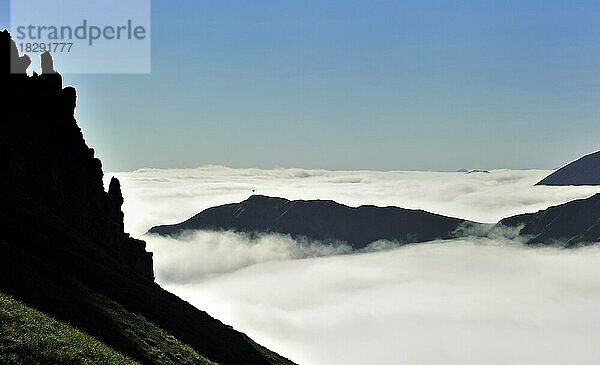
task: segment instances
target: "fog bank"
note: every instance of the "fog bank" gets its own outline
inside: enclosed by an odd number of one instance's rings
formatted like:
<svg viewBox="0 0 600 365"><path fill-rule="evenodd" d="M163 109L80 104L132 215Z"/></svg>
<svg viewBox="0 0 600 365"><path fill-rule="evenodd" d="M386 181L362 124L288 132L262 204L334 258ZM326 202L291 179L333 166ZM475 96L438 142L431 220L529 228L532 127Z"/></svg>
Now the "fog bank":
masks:
<svg viewBox="0 0 600 365"><path fill-rule="evenodd" d="M600 248L596 246L573 250L550 248L527 248L510 242L479 239L407 246L384 252L264 263L196 283L168 284L167 288L220 319L247 333L261 343L303 364L596 364L600 356L597 340L600 336Z"/></svg>
<svg viewBox="0 0 600 365"><path fill-rule="evenodd" d="M389 172L373 171L337 171L294 169L234 169L218 166L207 166L195 169L181 170L146 169L127 173L107 174L106 179L115 174L121 181L125 197L124 213L126 229L134 235L141 235L154 225L178 223L207 208L223 204L243 201L253 193L295 199L331 199L350 206L369 204L418 209L485 223L494 223L504 217L527 212L532 212L575 199L588 197L600 191L600 187L561 187L533 186L552 171L544 170L493 170L489 173L429 172L393 171Z"/></svg>
<svg viewBox="0 0 600 365"><path fill-rule="evenodd" d="M597 364L600 354L597 340L600 336L600 245L572 250L524 247L520 242L510 239L512 232L496 232L489 238L476 237L393 248L392 243L380 242L370 247L370 252L349 254L345 245L331 247L315 242L298 242L285 235L260 235L256 237L230 232L196 232L177 239L144 236L154 254L157 281L192 304L253 337L260 343L302 364ZM211 206L245 200L254 190L260 194L296 199L332 199L355 207L362 204L390 205L420 209L481 222L495 222L506 216L534 211L600 192L599 187L539 187L533 185L551 171L494 170L489 174L422 172L334 171L291 169L261 170L211 166L190 170L146 170L116 174L123 183L126 228L138 237L153 225L179 222Z"/></svg>

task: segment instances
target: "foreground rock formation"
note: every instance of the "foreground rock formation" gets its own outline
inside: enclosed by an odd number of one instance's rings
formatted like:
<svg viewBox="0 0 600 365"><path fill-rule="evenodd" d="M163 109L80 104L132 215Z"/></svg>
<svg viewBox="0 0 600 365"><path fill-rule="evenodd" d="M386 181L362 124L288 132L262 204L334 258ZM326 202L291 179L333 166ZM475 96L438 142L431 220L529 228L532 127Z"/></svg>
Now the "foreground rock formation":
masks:
<svg viewBox="0 0 600 365"><path fill-rule="evenodd" d="M49 210L58 218L68 222L75 229L83 233L108 254L136 271L149 280L153 280L152 255L145 251L145 242L130 238L124 231L122 207L123 201L119 181L115 179L111 182L108 193L104 191L102 180L103 174L100 161L94 157L94 150L86 145L81 131L77 125L74 116L76 101L76 91L73 87L62 88L62 76L55 72L51 56L46 52L42 57L42 74L29 77L23 73L11 75L8 63L2 64L1 83L7 95L2 101L0 132L0 175L2 179L18 187L41 208ZM28 64L27 58L21 57L24 61L13 60L13 64ZM7 33L3 33L3 44L7 43ZM17 54L14 45L11 54Z"/></svg>
<svg viewBox="0 0 600 365"><path fill-rule="evenodd" d="M131 330L131 322L158 325L165 332L164 336L173 336L210 360L223 364L287 364L291 362L255 343L245 335L234 330L159 287L154 281L151 253L146 251L144 242L130 237L124 231L122 210L123 198L118 180L113 178L105 192L101 163L87 145L75 120L76 90L70 87L63 88L61 75L55 72L50 54L42 55L42 74L29 76L24 73L31 62L27 56L20 56L7 30L0 33L0 84L4 91L0 101L0 292L11 295L34 307L82 330L128 356L145 363L178 364L181 360L176 353L160 353L160 344L152 342L141 329Z"/></svg>

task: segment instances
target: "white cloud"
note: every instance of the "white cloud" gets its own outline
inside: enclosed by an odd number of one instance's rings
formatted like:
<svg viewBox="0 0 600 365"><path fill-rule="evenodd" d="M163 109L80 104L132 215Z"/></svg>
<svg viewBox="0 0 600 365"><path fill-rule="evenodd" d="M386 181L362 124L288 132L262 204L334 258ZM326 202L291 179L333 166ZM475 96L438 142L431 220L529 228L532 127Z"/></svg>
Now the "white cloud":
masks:
<svg viewBox="0 0 600 365"><path fill-rule="evenodd" d="M600 336L600 265L600 246L572 250L549 248L527 248L510 239L510 232L499 232L492 238L474 238L407 246L379 252L320 257L345 252L345 247L332 248L313 242L297 242L283 235L262 235L255 237L229 232L197 232L179 240L146 236L150 250L155 253L155 266L159 283L210 314L247 333L263 344L303 364L567 364L595 364L600 357L597 340ZM420 172L331 171L292 169L260 170L210 166L191 170L146 170L117 174L123 185L127 229L138 236L154 225L179 222L210 206L245 200L255 188L257 193L294 199L331 199L353 206L362 204L391 205L420 209L485 222L494 222L506 216L533 211L600 192L600 188L582 187L538 187L532 186L551 171L494 170L491 174ZM370 249L388 248L385 242L379 242Z"/></svg>
<svg viewBox="0 0 600 365"><path fill-rule="evenodd" d="M148 244L148 249L154 253L157 263L155 272L163 283L191 283L221 274L231 272L253 264L277 260L298 259L349 253L352 247L344 244L332 245L326 245L315 242L299 242L286 235L272 234L268 235L264 234L253 237L243 233L198 231L189 233L176 239L154 235L144 236ZM372 249L384 249L383 246Z"/></svg>
<svg viewBox="0 0 600 365"><path fill-rule="evenodd" d="M384 252L264 263L197 283L181 285L166 285L168 289L182 296L201 309L247 333L258 341L303 364L596 364L600 356L597 340L600 336L600 266L600 247L595 246L571 251L553 248L533 249L504 241L472 240L415 245Z"/></svg>
<svg viewBox="0 0 600 365"><path fill-rule="evenodd" d="M489 174L472 174L445 172L365 171L340 171L289 169L262 170L258 169L234 169L218 166L208 166L200 168L185 170L169 170L147 169L126 173L116 173L123 186L125 197L126 228L135 235L141 235L154 225L180 222L209 207L222 204L242 201L250 196L253 189L259 194L295 199L330 199L352 206L371 204L382 206L391 205L428 211L492 224L504 217L525 212L532 212L575 199L588 197L600 191L599 187L555 187L535 186L533 185L551 172L546 170L494 170ZM107 180L113 174L107 174Z"/></svg>

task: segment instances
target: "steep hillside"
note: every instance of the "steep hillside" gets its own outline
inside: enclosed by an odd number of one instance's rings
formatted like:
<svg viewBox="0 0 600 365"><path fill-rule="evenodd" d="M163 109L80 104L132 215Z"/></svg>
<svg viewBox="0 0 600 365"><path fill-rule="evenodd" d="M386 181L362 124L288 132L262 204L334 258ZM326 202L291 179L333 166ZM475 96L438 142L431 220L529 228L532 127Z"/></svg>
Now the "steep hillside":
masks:
<svg viewBox="0 0 600 365"><path fill-rule="evenodd" d="M79 363L98 364L139 364L139 362L125 356L96 339L67 324L57 320L0 292L0 364L60 364L64 363L75 364ZM140 317L126 312L116 304L105 298L98 297L93 300L119 318L116 322L132 333L144 334L142 336L129 336L142 343L149 339L159 346L145 352L148 356L144 363L181 364L214 364L154 325Z"/></svg>
<svg viewBox="0 0 600 365"><path fill-rule="evenodd" d="M520 234L528 239L527 244L555 244L570 247L586 244L600 242L600 193L589 198L573 201L534 213L515 216L501 220L498 225L516 228L520 228Z"/></svg>
<svg viewBox="0 0 600 365"><path fill-rule="evenodd" d="M600 185L600 151L593 153L585 156L561 168L545 178L536 185L565 186Z"/></svg>
<svg viewBox="0 0 600 365"><path fill-rule="evenodd" d="M31 61L25 56L20 56L7 31L0 32L0 84L5 92L0 102L0 292L11 295L28 305L79 329L132 359L150 364L183 363L165 338L172 335L173 344L187 346L195 353L222 364L286 364L291 362L261 347L247 337L159 287L154 281L151 254L146 251L144 242L129 237L123 230L122 197L118 180L113 179L105 192L101 163L86 144L74 117L76 94L75 88L62 88L62 76L55 72L51 55L42 54L42 75L27 76L25 72Z"/></svg>
<svg viewBox="0 0 600 365"><path fill-rule="evenodd" d="M56 320L0 292L0 364L13 364L28 363L33 364L44 363L48 364L59 363L96 363L125 364L130 365L139 363L122 355L96 339L66 324Z"/></svg>

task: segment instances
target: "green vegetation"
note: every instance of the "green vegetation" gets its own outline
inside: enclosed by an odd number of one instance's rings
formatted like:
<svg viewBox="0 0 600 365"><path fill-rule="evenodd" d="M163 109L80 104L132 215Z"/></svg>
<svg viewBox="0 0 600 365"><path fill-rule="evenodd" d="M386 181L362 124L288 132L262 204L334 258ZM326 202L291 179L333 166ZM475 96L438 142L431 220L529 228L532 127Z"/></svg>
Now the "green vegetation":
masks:
<svg viewBox="0 0 600 365"><path fill-rule="evenodd" d="M93 293L88 296L96 310L109 318L115 329L131 342L131 346L144 355L144 362L155 364L175 364L179 365L196 364L215 364L200 355L190 347L184 344L142 316L130 312L120 305L103 296Z"/></svg>
<svg viewBox="0 0 600 365"><path fill-rule="evenodd" d="M257 343L246 335L245 336L247 341L252 344L252 346L264 356L267 360L273 364L292 365L296 365L293 362L279 355L274 353L265 347Z"/></svg>
<svg viewBox="0 0 600 365"><path fill-rule="evenodd" d="M123 364L129 365L138 363L122 355L96 339L64 323L58 321L0 292L0 364L12 365L23 364Z"/></svg>
<svg viewBox="0 0 600 365"><path fill-rule="evenodd" d="M35 364L58 364L62 365L89 364L125 364L130 365L139 363L121 354L97 339L82 332L67 324L63 323L0 292L0 365ZM97 310L110 319L116 330L131 342L131 346L144 355L143 363L166 364L214 364L160 328L141 316L127 311L123 307L107 298L92 292L87 298Z"/></svg>

